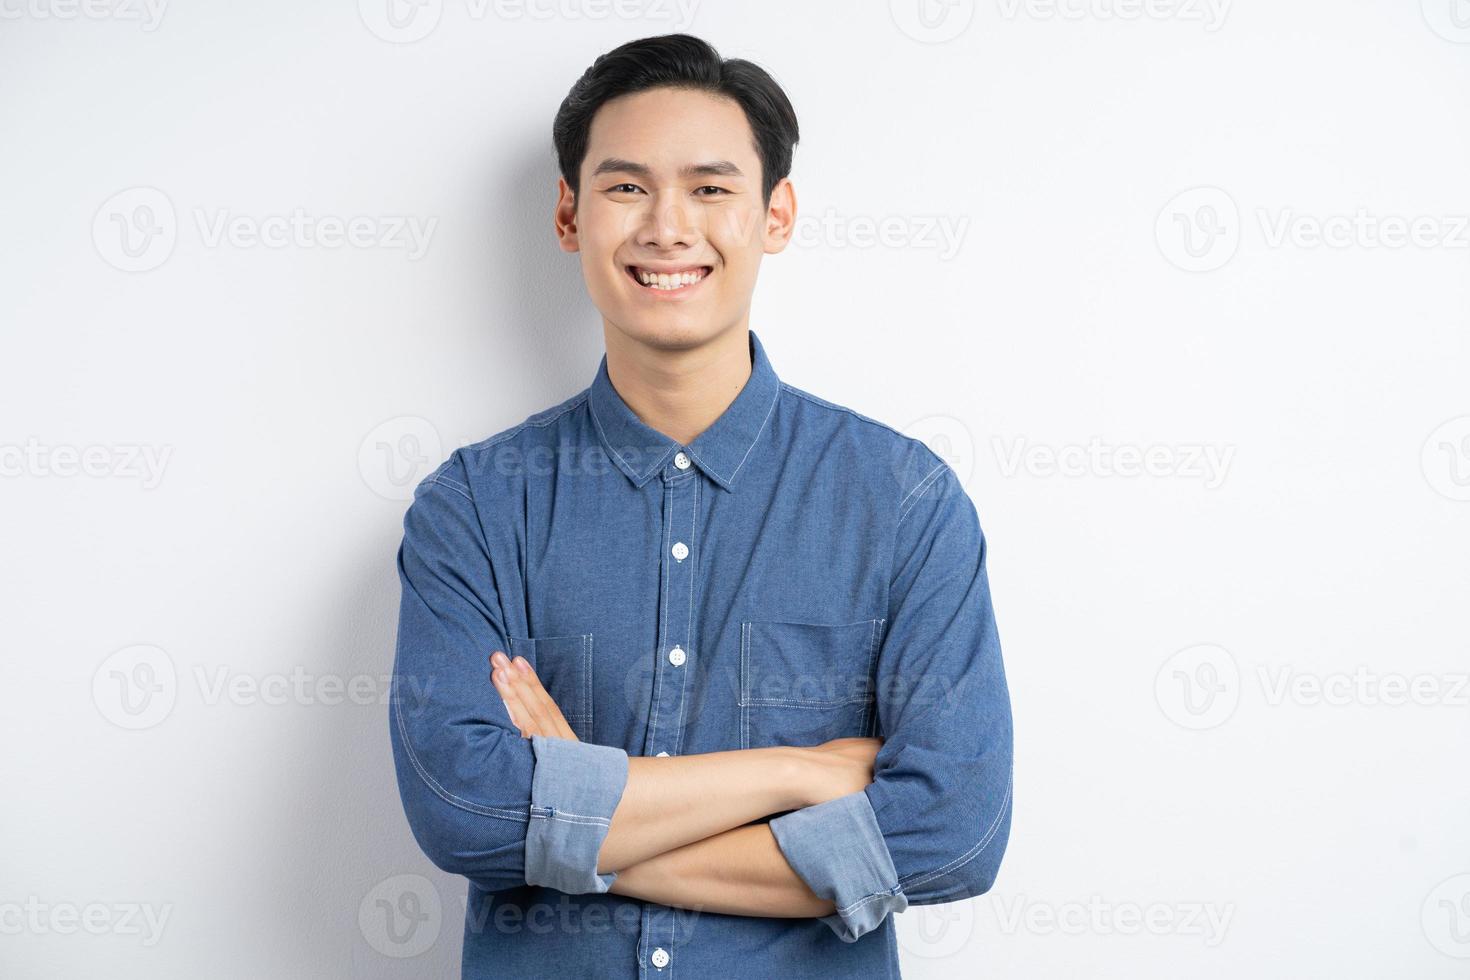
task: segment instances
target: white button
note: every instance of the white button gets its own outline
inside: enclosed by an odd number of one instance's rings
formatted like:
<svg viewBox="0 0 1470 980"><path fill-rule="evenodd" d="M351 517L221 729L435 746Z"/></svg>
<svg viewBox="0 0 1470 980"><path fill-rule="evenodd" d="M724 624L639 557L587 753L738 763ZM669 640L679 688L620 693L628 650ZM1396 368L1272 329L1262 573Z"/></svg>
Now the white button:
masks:
<svg viewBox="0 0 1470 980"><path fill-rule="evenodd" d="M651 957L651 961L656 968L662 969L669 963L670 957L666 950L660 947L654 950Z"/></svg>
<svg viewBox="0 0 1470 980"><path fill-rule="evenodd" d="M656 754L656 757L668 757L669 753L665 751L661 751Z"/></svg>
<svg viewBox="0 0 1470 980"><path fill-rule="evenodd" d="M674 460L674 465L681 470L687 469L691 465L689 457L683 451L676 453Z"/></svg>
<svg viewBox="0 0 1470 980"><path fill-rule="evenodd" d="M680 647L676 646L668 653L668 659L671 664L676 667L681 666L685 663L686 654Z"/></svg>
<svg viewBox="0 0 1470 980"><path fill-rule="evenodd" d="M671 549L673 555L677 560L681 561L687 557L689 551L686 545L682 542L676 542Z"/></svg>

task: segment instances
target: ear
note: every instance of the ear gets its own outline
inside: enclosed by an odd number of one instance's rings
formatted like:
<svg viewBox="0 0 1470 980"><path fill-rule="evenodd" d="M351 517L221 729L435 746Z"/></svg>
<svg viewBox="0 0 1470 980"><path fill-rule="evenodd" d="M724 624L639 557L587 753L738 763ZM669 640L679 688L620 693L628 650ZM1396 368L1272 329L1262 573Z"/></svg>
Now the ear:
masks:
<svg viewBox="0 0 1470 980"><path fill-rule="evenodd" d="M579 251L578 233L577 228L576 198L565 179L558 177L558 197L554 211L554 227L561 250L571 253Z"/></svg>
<svg viewBox="0 0 1470 980"><path fill-rule="evenodd" d="M794 186L789 177L782 179L772 191L771 200L766 214L764 230L764 251L768 254L776 254L784 250L793 235L797 211L797 204Z"/></svg>

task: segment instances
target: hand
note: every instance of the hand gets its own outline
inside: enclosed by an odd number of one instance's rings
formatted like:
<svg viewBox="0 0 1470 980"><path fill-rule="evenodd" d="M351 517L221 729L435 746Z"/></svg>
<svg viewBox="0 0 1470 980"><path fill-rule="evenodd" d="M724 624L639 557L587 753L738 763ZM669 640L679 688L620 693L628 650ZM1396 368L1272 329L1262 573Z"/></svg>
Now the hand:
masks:
<svg viewBox="0 0 1470 980"><path fill-rule="evenodd" d="M523 657L518 656L512 661L500 650L490 654L491 679L505 704L511 719L525 739L538 735L578 740L553 699L548 695L535 672Z"/></svg>
<svg viewBox="0 0 1470 980"><path fill-rule="evenodd" d="M879 737L850 737L832 740L816 746L801 748L797 750L803 757L806 769L802 789L807 795L804 805L809 806L865 789L873 781L875 758L884 741Z"/></svg>

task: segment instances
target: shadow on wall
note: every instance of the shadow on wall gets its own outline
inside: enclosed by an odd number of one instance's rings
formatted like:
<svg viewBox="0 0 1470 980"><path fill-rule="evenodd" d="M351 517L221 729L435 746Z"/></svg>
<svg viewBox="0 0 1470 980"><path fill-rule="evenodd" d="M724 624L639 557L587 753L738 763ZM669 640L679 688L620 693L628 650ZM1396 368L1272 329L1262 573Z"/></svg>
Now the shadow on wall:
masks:
<svg viewBox="0 0 1470 980"><path fill-rule="evenodd" d="M275 906L293 913L277 924L286 943L308 948L324 938L300 936L304 923L330 922L332 935L350 937L342 956L354 977L458 976L467 882L436 870L415 843L400 804L388 733L387 679L392 670L400 589L395 562L406 504L384 502L381 515L357 544L356 576L340 583L340 602L323 613L313 661L322 673L376 678L377 703L312 714L311 736L294 758L282 761L300 776L296 798L273 808L284 824L272 838L287 851L270 859L285 864L281 878L297 894ZM483 386L450 402L475 406L474 419L444 420L444 456L465 441L458 434L479 432L476 442L566 398L589 385L604 347L600 317L587 299L578 254L560 251L552 223L558 173L552 155L539 146L527 148L511 189L499 181L482 186L475 211L484 229L490 273L467 277L462 285L478 323L465 325L463 336L487 332L494 362L485 365ZM517 385L496 385L511 377Z"/></svg>

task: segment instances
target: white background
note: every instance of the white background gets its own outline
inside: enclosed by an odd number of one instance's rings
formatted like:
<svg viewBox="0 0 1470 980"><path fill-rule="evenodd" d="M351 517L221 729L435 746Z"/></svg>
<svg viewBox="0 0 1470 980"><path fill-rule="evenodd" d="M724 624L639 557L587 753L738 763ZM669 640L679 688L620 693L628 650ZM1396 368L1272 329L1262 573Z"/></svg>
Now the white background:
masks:
<svg viewBox="0 0 1470 980"><path fill-rule="evenodd" d="M905 977L1460 977L1470 968L1470 649L1470 345L1467 334L1470 5L1463 0L1066 0L899 0L858 5L629 0L626 7L430 0L390 22L384 0L314 4L0 0L0 502L4 672L0 690L0 972L7 977L457 977L464 882L436 871L413 843L396 796L383 703L399 594L393 562L408 488L453 448L507 427L588 385L603 347L576 261L553 244L551 119L565 91L596 55L630 38L685 29L768 67L789 92L803 125L795 168L803 240L765 263L752 320L783 380L927 438L961 468L981 516L1016 718L1015 826L998 885L986 897L900 917ZM298 211L311 231L275 246L248 235ZM360 243L330 246L331 222L364 217ZM419 250L393 227L401 218L428 233Z"/></svg>

